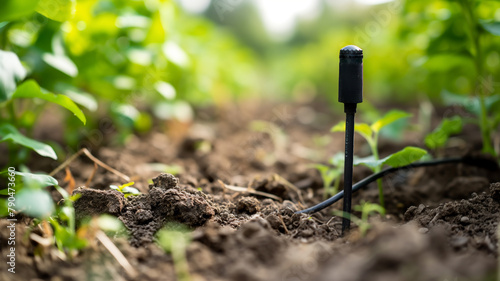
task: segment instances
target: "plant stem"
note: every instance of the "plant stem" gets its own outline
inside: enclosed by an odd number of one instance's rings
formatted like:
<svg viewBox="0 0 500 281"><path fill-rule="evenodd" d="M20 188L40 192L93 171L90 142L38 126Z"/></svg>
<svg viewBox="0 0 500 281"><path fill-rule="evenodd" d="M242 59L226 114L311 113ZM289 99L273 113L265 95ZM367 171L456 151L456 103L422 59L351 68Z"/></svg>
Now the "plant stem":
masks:
<svg viewBox="0 0 500 281"><path fill-rule="evenodd" d="M375 133L373 139L369 141L368 142L374 158L376 162L377 161L379 160L378 145L378 133L379 132ZM385 207L385 203L383 190L382 179L378 179L377 182L378 189L379 193L379 203L384 209ZM379 173L381 170L381 166L378 166L373 169L374 173Z"/></svg>
<svg viewBox="0 0 500 281"><path fill-rule="evenodd" d="M476 93L478 94L480 103L480 112L479 121L483 143L483 152L496 156L496 154L491 142L491 128L488 121L487 109L485 103L484 85L482 85L481 80L483 76L483 68L481 44L480 43L481 36L476 17L474 13L474 1L462 0L460 4L465 16L468 25L466 29L471 41L471 52L476 70Z"/></svg>
<svg viewBox="0 0 500 281"><path fill-rule="evenodd" d="M338 176L335 180L334 187L332 191L332 194L336 194L338 192L340 183L340 176Z"/></svg>

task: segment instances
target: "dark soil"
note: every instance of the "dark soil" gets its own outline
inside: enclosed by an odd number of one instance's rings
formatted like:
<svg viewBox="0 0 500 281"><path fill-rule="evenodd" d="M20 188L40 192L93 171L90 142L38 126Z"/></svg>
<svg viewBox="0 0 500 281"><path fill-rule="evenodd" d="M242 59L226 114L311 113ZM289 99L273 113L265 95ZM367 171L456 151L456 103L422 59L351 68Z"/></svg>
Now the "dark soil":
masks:
<svg viewBox="0 0 500 281"><path fill-rule="evenodd" d="M173 222L189 226L191 240L186 253L191 280L444 280L496 280L498 245L498 223L500 219L500 171L496 165L486 165L488 169L462 164L452 164L402 171L383 178L388 212L385 216L375 215L370 218L371 227L364 238L356 227L347 235L341 237L341 218L332 215L333 210L341 208L340 202L312 216L293 212L320 202L323 198L321 178L309 163L326 162L331 155L343 149L343 134L330 134L329 129L336 121L322 105L278 105L246 103L243 109L237 106L217 111L206 109L198 111L198 120L193 124L175 124L186 129L173 132L161 129L145 136L130 138L123 147L102 143L92 153L105 163L132 177L142 195L125 197L119 192L109 188L109 184L123 184L120 178L102 169L98 170L89 187L83 186L92 172L93 163L82 157L69 166L79 186L73 193L82 195L75 203L77 219L106 213L118 217L128 229L129 237L112 239L139 274L134 277L129 276L105 248L95 241L72 259L63 260L52 247L43 247L29 237L29 218L23 218L17 227L18 247L15 276L7 272L6 263L0 263L0 280L177 280L172 255L164 252L155 242L156 232ZM478 131L469 127L465 133L438 154L457 157L476 150ZM275 135L249 130L249 122L257 118L272 122L287 134L278 148ZM406 145L423 145L413 140L423 138L413 133L404 137L401 142L382 141L382 157ZM354 206L363 201L378 202L376 185L372 185L354 195ZM161 171L151 163L175 164L183 168L176 177ZM356 137L356 154L366 155L366 146L360 137ZM366 168L355 168L354 182L371 174ZM309 112L313 116L305 121L293 112ZM1 256L9 254L5 243L1 242ZM0 230L0 241L6 241L8 232ZM8 221L0 220L0 229L5 229ZM56 176L62 184L64 176L62 172ZM327 142L322 143L318 138L327 135Z"/></svg>

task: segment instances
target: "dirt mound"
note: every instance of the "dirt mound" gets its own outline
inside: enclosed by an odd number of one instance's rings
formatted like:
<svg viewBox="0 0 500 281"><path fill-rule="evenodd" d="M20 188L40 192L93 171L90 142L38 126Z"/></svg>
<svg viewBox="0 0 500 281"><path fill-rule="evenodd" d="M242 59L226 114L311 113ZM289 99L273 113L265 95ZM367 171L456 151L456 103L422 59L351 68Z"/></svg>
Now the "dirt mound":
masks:
<svg viewBox="0 0 500 281"><path fill-rule="evenodd" d="M385 223L376 224L370 233L365 238L354 242L348 253L344 249L332 255L324 270L320 270L321 274L313 280L344 280L355 281L372 280L376 281L399 280L482 280L495 269L495 261L485 254L476 252L465 255L457 254L448 244L449 238L445 229L438 227L424 235L413 223L398 227Z"/></svg>
<svg viewBox="0 0 500 281"><path fill-rule="evenodd" d="M469 248L481 250L496 255L497 246L497 241L498 223L500 219L500 183L494 183L490 185L490 192L483 192L480 194L473 193L470 199L443 203L434 208L430 208L422 204L417 207L410 207L405 214L405 220L410 221L415 221L424 229L429 229L437 227L442 227L451 233L451 237L450 244L457 250L464 251Z"/></svg>
<svg viewBox="0 0 500 281"><path fill-rule="evenodd" d="M139 246L153 241L153 235L168 222L173 221L181 223L191 227L201 226L208 220L214 216L214 210L201 192L197 192L191 193L182 189L177 186L178 180L170 174L161 174L153 180L154 184L148 194L130 197L126 200L120 192L113 190L100 190L79 188L73 193L82 195L75 203L75 210L78 218L90 215L96 215L106 213L118 216L128 229L131 235L130 243L135 246ZM98 202L98 207L94 206Z"/></svg>

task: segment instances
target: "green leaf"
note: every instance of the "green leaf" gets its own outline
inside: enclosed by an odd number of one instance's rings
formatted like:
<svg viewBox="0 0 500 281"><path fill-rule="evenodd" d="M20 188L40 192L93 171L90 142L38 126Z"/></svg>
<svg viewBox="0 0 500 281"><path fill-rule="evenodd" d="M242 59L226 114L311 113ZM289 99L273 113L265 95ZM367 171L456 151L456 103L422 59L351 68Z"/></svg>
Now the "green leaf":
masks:
<svg viewBox="0 0 500 281"><path fill-rule="evenodd" d="M410 147L405 147L404 149L389 156L383 159L383 163L392 167L400 167L408 165L418 160L428 153L427 152L427 151L423 149L416 147L408 146Z"/></svg>
<svg viewBox="0 0 500 281"><path fill-rule="evenodd" d="M28 16L34 12L39 0L25 0L21 1L17 0L2 0L0 11L0 22L7 21L11 21L19 19L23 17Z"/></svg>
<svg viewBox="0 0 500 281"><path fill-rule="evenodd" d="M345 159L344 159L345 157L343 152L338 152L330 159L330 163L334 166L336 167L343 168Z"/></svg>
<svg viewBox="0 0 500 281"><path fill-rule="evenodd" d="M41 58L48 64L58 70L71 77L76 77L78 74L78 69L74 62L65 54L62 34L58 33L53 36L52 41L52 49L53 53L44 53Z"/></svg>
<svg viewBox="0 0 500 281"><path fill-rule="evenodd" d="M367 140L372 138L372 130L368 124L362 123L356 123L354 128L356 132L363 136ZM345 132L345 128L346 124L345 121L341 121L333 127L332 126L331 132Z"/></svg>
<svg viewBox="0 0 500 281"><path fill-rule="evenodd" d="M34 184L38 186L39 187L56 186L58 185L58 181L54 178L51 176L44 174L36 174L25 172L21 172L15 171L16 175L19 175L23 177L23 181L29 185Z"/></svg>
<svg viewBox="0 0 500 281"><path fill-rule="evenodd" d="M72 18L74 14L75 10L75 0L40 0L36 9L37 12L53 20L63 22L68 20Z"/></svg>
<svg viewBox="0 0 500 281"><path fill-rule="evenodd" d="M381 118L371 125L371 129L376 133L377 133L384 127L400 119L409 117L412 115L408 113L403 111L397 110L392 110L389 112Z"/></svg>
<svg viewBox="0 0 500 281"><path fill-rule="evenodd" d="M17 144L27 147L31 149L40 155L45 157L49 157L57 161L57 156L55 152L52 147L48 145L43 143L29 138L20 133L15 127L9 124L2 124L0 127L0 135L1 137L0 142L9 141L9 140Z"/></svg>
<svg viewBox="0 0 500 281"><path fill-rule="evenodd" d="M481 24L485 30L494 35L499 36L500 36L500 22L483 22Z"/></svg>
<svg viewBox="0 0 500 281"><path fill-rule="evenodd" d="M362 158L356 157L358 156L354 156L353 161L353 165L357 166L358 165L364 165L371 169L371 170L375 170L377 167L383 163L383 160L375 160L374 156L370 156Z"/></svg>
<svg viewBox="0 0 500 281"><path fill-rule="evenodd" d="M86 119L82 111L78 107L71 99L66 96L62 95L54 94L41 89L39 85L33 80L27 80L21 84L11 98L39 98L59 105L67 109L76 115L77 118L81 120L84 125L86 123Z"/></svg>
<svg viewBox="0 0 500 281"><path fill-rule="evenodd" d="M18 82L24 79L26 75L26 71L22 65L18 57L15 53L0 50L0 103L10 99L15 91L17 82ZM15 1L21 3L21 1Z"/></svg>
<svg viewBox="0 0 500 281"><path fill-rule="evenodd" d="M137 189L133 187L131 187L127 186L122 189L122 190L123 193L127 193L131 194L136 195L140 194L140 191Z"/></svg>
<svg viewBox="0 0 500 281"><path fill-rule="evenodd" d="M26 214L33 217L41 218L45 218L51 215L55 211L54 204L52 198L48 192L44 190L40 189L36 189L26 188L18 192L15 197L16 199L16 209L21 211Z"/></svg>
<svg viewBox="0 0 500 281"><path fill-rule="evenodd" d="M78 70L75 64L68 57L59 55L55 55L50 53L44 53L42 57L45 62L56 69L71 77L76 77L78 74Z"/></svg>
<svg viewBox="0 0 500 281"><path fill-rule="evenodd" d="M444 146L451 135L460 133L462 131L463 123L462 119L458 116L455 116L451 118L444 118L440 124L429 134L425 138L425 143L428 148L433 149L439 148Z"/></svg>
<svg viewBox="0 0 500 281"><path fill-rule="evenodd" d="M400 167L408 165L418 160L424 156L428 152L423 149L416 147L409 146L400 151L390 155L382 159L377 160L372 156L361 158L354 157L353 162L354 165L364 165L368 167L373 170L378 167L382 167L384 165L388 165L392 167Z"/></svg>
<svg viewBox="0 0 500 281"><path fill-rule="evenodd" d="M331 128L331 132L345 132L346 123L345 121L341 121L335 125Z"/></svg>
<svg viewBox="0 0 500 281"><path fill-rule="evenodd" d="M86 108L91 111L96 111L98 107L98 103L96 99L92 95L77 88L69 84L63 83L58 83L55 87L56 91L61 93L69 97L73 101L78 104Z"/></svg>
<svg viewBox="0 0 500 281"><path fill-rule="evenodd" d="M372 130L368 124L362 123L358 123L360 124L355 124L355 132L359 133L361 135L366 139L368 140L372 138L373 131Z"/></svg>

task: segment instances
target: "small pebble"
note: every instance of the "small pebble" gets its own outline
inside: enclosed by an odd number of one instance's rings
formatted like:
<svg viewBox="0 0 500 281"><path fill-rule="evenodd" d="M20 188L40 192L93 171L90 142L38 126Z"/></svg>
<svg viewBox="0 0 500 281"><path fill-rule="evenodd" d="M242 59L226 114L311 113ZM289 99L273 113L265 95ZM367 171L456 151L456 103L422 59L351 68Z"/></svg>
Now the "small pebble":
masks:
<svg viewBox="0 0 500 281"><path fill-rule="evenodd" d="M418 231L419 233L424 234L428 233L429 229L427 228L419 228Z"/></svg>
<svg viewBox="0 0 500 281"><path fill-rule="evenodd" d="M425 210L426 206L422 204L421 203L417 209L416 213L419 214L420 214Z"/></svg>
<svg viewBox="0 0 500 281"><path fill-rule="evenodd" d="M467 223L471 220L466 216L462 216L464 217L461 217L460 221L463 223Z"/></svg>
<svg viewBox="0 0 500 281"><path fill-rule="evenodd" d="M305 229L307 230L303 230L301 233L301 236L305 238L306 238L310 237L314 235L314 231L311 229Z"/></svg>
<svg viewBox="0 0 500 281"><path fill-rule="evenodd" d="M462 236L455 236L457 237L452 237L451 241L450 241L452 246L458 249L468 244L469 238Z"/></svg>

